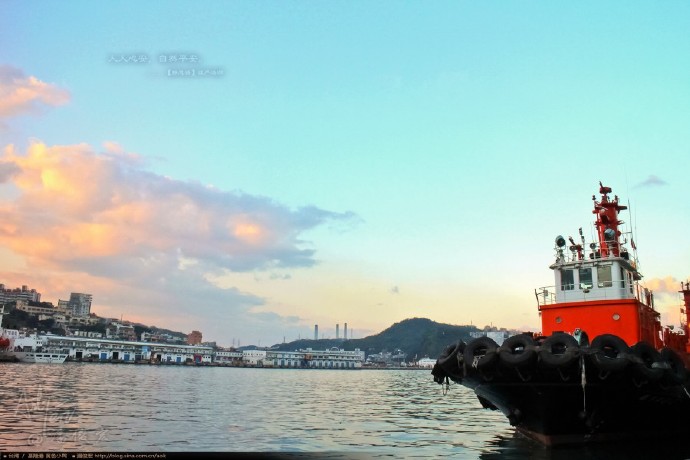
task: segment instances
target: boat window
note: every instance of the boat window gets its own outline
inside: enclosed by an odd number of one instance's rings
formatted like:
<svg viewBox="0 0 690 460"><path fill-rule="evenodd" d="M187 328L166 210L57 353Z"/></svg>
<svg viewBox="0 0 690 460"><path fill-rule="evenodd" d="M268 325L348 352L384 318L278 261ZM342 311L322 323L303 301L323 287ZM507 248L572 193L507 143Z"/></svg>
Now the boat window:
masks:
<svg viewBox="0 0 690 460"><path fill-rule="evenodd" d="M605 266L598 266L597 271L598 287L612 287L612 280L611 265Z"/></svg>
<svg viewBox="0 0 690 460"><path fill-rule="evenodd" d="M561 290L574 290L574 277L573 270L561 270Z"/></svg>
<svg viewBox="0 0 690 460"><path fill-rule="evenodd" d="M586 289L591 288L593 284L592 281L592 268L579 268L579 285L580 289Z"/></svg>

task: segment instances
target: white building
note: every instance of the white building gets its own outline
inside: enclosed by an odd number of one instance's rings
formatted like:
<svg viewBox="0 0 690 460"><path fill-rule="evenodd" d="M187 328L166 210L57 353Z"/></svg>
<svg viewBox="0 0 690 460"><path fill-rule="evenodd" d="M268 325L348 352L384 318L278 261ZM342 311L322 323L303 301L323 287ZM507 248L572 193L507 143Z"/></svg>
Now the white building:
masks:
<svg viewBox="0 0 690 460"><path fill-rule="evenodd" d="M153 343L95 338L78 337L72 336L68 337L62 336L47 335L41 337L44 345L51 348L62 349L66 351L70 358L78 360L127 362L146 361L155 363L182 364L190 362L209 363L213 362L213 349L209 347L182 345L178 344Z"/></svg>
<svg viewBox="0 0 690 460"><path fill-rule="evenodd" d="M426 357L421 359L417 361L417 366L427 368L433 368L436 363L436 360L431 358Z"/></svg>
<svg viewBox="0 0 690 460"><path fill-rule="evenodd" d="M216 350L214 354L214 362L221 364L227 364L238 365L242 363L243 357L243 352L234 350Z"/></svg>
<svg viewBox="0 0 690 460"><path fill-rule="evenodd" d="M309 348L305 350L293 351L284 351L272 350L268 351L264 366L292 368L333 369L357 369L361 368L365 358L365 352L358 349L351 351L347 351L334 347L328 350L313 350Z"/></svg>
<svg viewBox="0 0 690 460"><path fill-rule="evenodd" d="M242 359L243 363L256 366L262 366L266 360L267 354L267 350L243 350L242 355L243 353Z"/></svg>

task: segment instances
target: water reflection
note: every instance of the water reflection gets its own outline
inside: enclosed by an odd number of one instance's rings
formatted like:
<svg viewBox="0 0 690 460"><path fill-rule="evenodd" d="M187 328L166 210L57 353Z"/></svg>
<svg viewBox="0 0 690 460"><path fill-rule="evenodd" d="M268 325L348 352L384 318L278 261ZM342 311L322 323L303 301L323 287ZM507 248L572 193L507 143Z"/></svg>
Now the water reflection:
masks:
<svg viewBox="0 0 690 460"><path fill-rule="evenodd" d="M440 387L432 382L428 371L350 371L242 369L92 364L28 365L7 363L0 366L6 385L0 387L0 450L182 451L280 451L327 454L329 458L428 458L446 456L462 459L524 459L617 458L611 456L599 457L592 449L558 450L544 449L516 435L500 413L482 409L472 391L454 384L449 395L443 396Z"/></svg>

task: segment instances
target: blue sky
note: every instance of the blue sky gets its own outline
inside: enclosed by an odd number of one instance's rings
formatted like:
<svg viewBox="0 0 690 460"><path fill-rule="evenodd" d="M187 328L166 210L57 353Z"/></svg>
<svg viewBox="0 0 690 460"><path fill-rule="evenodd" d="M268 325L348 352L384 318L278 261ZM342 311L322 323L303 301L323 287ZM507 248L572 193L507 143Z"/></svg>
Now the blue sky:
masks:
<svg viewBox="0 0 690 460"><path fill-rule="evenodd" d="M0 55L6 95L35 78L45 85L40 96L0 106L0 143L14 146L4 161L44 176L46 158L62 174L71 169L71 195L56 185L49 196L30 194L20 173L0 174L4 219L21 219L21 231L5 231L0 248L8 262L0 275L8 286L28 284L44 291L44 299L54 301L81 290L94 294L94 311L102 315L131 317L173 328L201 330L207 340L264 344L311 335L316 322L324 334L334 336L335 324L347 322L357 337L376 332L406 317L419 316L450 323L514 327L539 326L533 288L551 284L552 238L591 227L591 198L601 180L631 206L645 281L658 292L662 311L678 304L674 283L689 277L687 156L690 152L690 5L686 2L433 2L149 2L69 3L4 1L0 6ZM39 241L38 223L53 209L47 228L64 237L64 254ZM106 197L66 208L51 207L51 197L94 196L95 190ZM217 76L169 77L169 71L222 71ZM127 235L111 252L98 249L117 235ZM170 64L170 56L197 56L197 62ZM157 219L131 219L133 207ZM116 210L108 190L126 197ZM148 62L121 62L132 55L147 57ZM232 242L223 232L232 220ZM32 251L21 241L32 234ZM46 206L38 213L34 200Z"/></svg>

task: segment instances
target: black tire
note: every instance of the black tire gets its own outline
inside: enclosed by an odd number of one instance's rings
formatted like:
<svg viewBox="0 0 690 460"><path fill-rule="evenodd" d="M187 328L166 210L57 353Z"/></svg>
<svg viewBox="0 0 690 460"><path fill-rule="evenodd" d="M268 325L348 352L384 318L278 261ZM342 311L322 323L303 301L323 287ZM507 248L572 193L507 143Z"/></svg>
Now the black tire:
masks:
<svg viewBox="0 0 690 460"><path fill-rule="evenodd" d="M446 348L442 354L437 360L438 365L447 375L455 380L461 379L463 374L462 367L459 366L458 356L462 356L466 345L461 339L454 344Z"/></svg>
<svg viewBox="0 0 690 460"><path fill-rule="evenodd" d="M545 339L540 348L539 354L539 358L544 365L551 368L565 367L574 363L579 357L580 348L576 339L572 336L566 333L558 332Z"/></svg>
<svg viewBox="0 0 690 460"><path fill-rule="evenodd" d="M604 334L596 337L592 342L590 350L593 350L592 359L594 364L600 371L613 372L617 372L621 371L627 367L629 363L630 348L622 338L612 334Z"/></svg>
<svg viewBox="0 0 690 460"><path fill-rule="evenodd" d="M488 337L479 337L469 342L465 348L463 355L464 363L466 369L486 369L493 365L498 357L497 351L498 347L497 343L492 339Z"/></svg>
<svg viewBox="0 0 690 460"><path fill-rule="evenodd" d="M537 355L536 350L536 343L530 335L526 334L521 334L512 336L505 340L499 349L499 359L509 367L527 367L535 361Z"/></svg>
<svg viewBox="0 0 690 460"><path fill-rule="evenodd" d="M669 369L667 369L664 376L664 380L674 384L684 383L688 375L688 371L683 360L674 350L667 348L663 348L660 352L662 360L669 364Z"/></svg>
<svg viewBox="0 0 690 460"><path fill-rule="evenodd" d="M638 375L643 377L652 382L657 381L663 376L665 371L663 361L660 353L653 346L646 342L638 342L630 348L634 359L633 369Z"/></svg>

